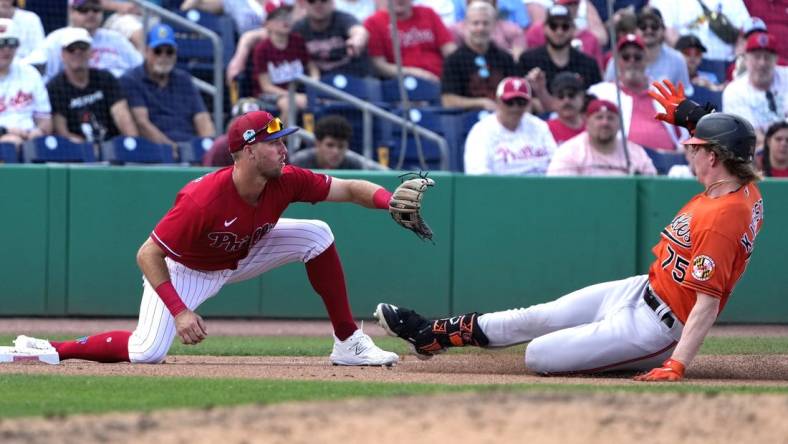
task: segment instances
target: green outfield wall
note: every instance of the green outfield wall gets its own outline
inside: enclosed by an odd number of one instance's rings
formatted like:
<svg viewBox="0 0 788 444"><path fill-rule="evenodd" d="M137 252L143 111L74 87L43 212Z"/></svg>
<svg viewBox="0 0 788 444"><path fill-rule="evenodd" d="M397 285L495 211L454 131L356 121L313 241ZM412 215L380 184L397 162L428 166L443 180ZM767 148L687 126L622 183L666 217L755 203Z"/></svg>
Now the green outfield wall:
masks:
<svg viewBox="0 0 788 444"><path fill-rule="evenodd" d="M412 307L432 316L473 310L488 311L542 303L587 285L646 272L659 231L669 222L682 203L701 189L696 182L661 178L612 178L608 179L477 177L446 173L432 173L437 184L425 198L425 216L435 232L434 244L420 241L413 234L396 226L386 212L333 203L291 205L284 217L322 219L331 225L343 263L355 315L368 318L378 301L389 301ZM135 316L138 312L142 280L134 258L137 249L172 203L176 193L186 182L211 170L194 168L7 165L0 167L0 229L5 236L0 263L0 316ZM788 181L765 181L761 186L766 203L765 222L751 263L721 319L731 322L788 322L786 255L788 248ZM203 315L240 317L324 318L321 299L310 288L303 264L290 264L250 281L228 286L199 309ZM338 172L337 177L369 179L393 189L399 181L397 174L382 172Z"/></svg>

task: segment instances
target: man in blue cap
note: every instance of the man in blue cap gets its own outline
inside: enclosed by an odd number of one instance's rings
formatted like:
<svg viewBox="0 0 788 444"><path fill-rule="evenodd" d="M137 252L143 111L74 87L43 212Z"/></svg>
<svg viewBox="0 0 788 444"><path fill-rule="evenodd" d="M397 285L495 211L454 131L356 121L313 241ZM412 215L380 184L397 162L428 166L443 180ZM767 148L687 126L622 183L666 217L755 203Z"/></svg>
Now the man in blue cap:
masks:
<svg viewBox="0 0 788 444"><path fill-rule="evenodd" d="M144 57L144 63L126 73L121 80L123 87L127 93L132 114L143 137L157 143L165 143L175 146L176 142L187 141L196 137L212 137L216 134L211 118L199 93L194 86L190 75L185 71L175 67L177 56L177 46L173 29L165 24L158 24L151 28L147 36L147 47Z"/></svg>

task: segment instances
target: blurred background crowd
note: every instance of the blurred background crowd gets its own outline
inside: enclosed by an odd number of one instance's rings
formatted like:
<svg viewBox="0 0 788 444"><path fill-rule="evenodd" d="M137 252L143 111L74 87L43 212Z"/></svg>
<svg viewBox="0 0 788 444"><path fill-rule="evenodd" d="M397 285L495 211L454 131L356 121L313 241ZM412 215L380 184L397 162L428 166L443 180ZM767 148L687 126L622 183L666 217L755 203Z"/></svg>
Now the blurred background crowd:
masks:
<svg viewBox="0 0 788 444"><path fill-rule="evenodd" d="M757 164L767 176L788 177L788 45L778 37L788 35L788 0L100 0L0 0L0 160L8 163L49 161L170 164L219 166L231 164L225 131L234 118L248 111L264 109L281 116L285 124L305 128L288 141L290 162L311 169L442 169L473 174L564 175L650 175L691 176L681 144L689 134L653 118L662 107L647 94L656 80L682 84L688 98L743 117L754 125L758 138Z"/></svg>

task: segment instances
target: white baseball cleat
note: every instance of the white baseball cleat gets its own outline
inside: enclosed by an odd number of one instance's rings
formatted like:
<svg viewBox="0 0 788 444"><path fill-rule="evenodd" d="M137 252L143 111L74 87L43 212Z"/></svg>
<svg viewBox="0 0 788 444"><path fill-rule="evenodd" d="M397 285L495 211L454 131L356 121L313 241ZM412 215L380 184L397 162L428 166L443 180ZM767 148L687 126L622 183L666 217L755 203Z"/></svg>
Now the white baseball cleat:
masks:
<svg viewBox="0 0 788 444"><path fill-rule="evenodd" d="M335 335L333 350L330 356L330 361L335 365L358 366L392 366L400 360L397 354L383 350L376 346L370 337L364 333L360 328L345 340L341 342Z"/></svg>
<svg viewBox="0 0 788 444"><path fill-rule="evenodd" d="M60 360L57 352L48 341L21 335L14 341L14 347L10 347L4 346L0 347L0 363L7 362L23 362L28 361L37 362L43 362L49 364L59 364Z"/></svg>

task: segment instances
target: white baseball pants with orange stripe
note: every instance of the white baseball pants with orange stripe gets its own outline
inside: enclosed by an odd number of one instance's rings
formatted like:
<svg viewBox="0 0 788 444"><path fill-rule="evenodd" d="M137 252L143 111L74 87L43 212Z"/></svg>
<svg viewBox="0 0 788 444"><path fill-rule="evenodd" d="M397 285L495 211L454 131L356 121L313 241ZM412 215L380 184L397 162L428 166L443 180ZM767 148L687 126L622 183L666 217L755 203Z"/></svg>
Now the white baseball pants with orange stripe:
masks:
<svg viewBox="0 0 788 444"><path fill-rule="evenodd" d="M603 283L586 287L550 302L525 308L485 314L478 318L480 327L490 341L489 347L503 347L530 341L525 352L525 363L528 369L537 373L550 374L620 370L649 370L657 366L670 356L681 335L683 325L676 319L670 328L660 319L668 308L662 301L656 311L646 304L644 295L648 282L648 275L641 275L622 280Z"/></svg>
<svg viewBox="0 0 788 444"><path fill-rule="evenodd" d="M318 256L334 242L334 236L327 224L318 220L299 220L282 218L277 222L276 226L251 248L248 256L240 261L236 270L205 271L193 270L169 258L165 259L174 288L190 310L196 310L203 302L217 294L225 284L242 281L256 277L276 267L293 262L306 262ZM132 363L158 363L164 360L176 334L174 319L171 314L147 280L143 277L143 292L138 323L136 328L129 339L129 358Z"/></svg>

